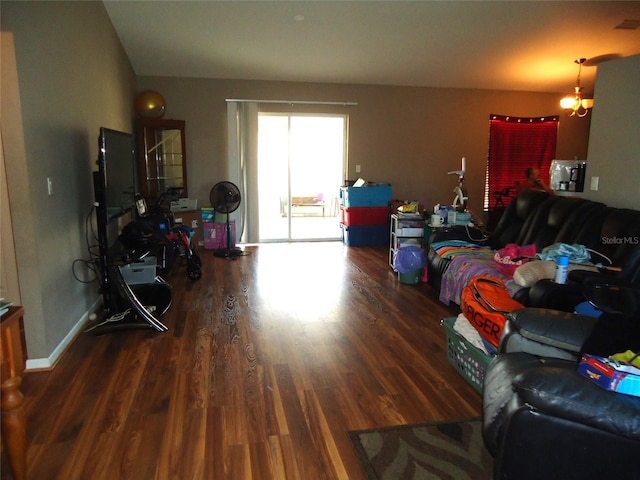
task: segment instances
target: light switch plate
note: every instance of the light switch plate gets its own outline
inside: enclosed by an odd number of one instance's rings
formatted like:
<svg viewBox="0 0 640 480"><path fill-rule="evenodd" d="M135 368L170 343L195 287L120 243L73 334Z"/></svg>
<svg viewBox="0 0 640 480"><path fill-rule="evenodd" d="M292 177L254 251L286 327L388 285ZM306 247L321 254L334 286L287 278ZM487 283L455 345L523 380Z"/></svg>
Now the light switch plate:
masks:
<svg viewBox="0 0 640 480"><path fill-rule="evenodd" d="M597 176L593 176L592 178L591 176L590 186L590 190L594 191L598 191L599 185L599 177Z"/></svg>

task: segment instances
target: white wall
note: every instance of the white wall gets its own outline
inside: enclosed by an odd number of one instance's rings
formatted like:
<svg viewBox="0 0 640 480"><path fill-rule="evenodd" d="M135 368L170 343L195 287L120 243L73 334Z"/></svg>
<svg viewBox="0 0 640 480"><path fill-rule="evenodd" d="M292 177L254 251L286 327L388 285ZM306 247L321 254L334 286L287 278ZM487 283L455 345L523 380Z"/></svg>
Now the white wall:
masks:
<svg viewBox="0 0 640 480"><path fill-rule="evenodd" d="M585 197L613 206L640 209L640 55L631 57L611 61L599 65L594 95L594 104L588 153L588 160L585 187ZM590 179L595 176L600 176L599 191L590 191Z"/></svg>
<svg viewBox="0 0 640 480"><path fill-rule="evenodd" d="M8 183L21 188L20 197L10 195L20 290L25 313L25 330L28 354L28 367L48 367L99 297L97 282L86 284L75 279L72 267L75 259L89 259L86 242L96 243L91 232L87 232L85 220L91 212L94 200L92 171L96 169L99 126L132 132L135 75L107 14L102 2L2 2L1 31L13 33L22 119L7 116L9 112L3 111L3 134ZM23 126L24 155L9 157L9 152L17 151L4 134L20 120ZM53 180L53 196L47 193L47 176ZM15 162L21 162L21 169L14 168ZM12 136L11 141L20 142Z"/></svg>
<svg viewBox="0 0 640 480"><path fill-rule="evenodd" d="M469 193L471 209L480 214L483 206L490 114L532 117L560 115L557 155L561 158L586 158L590 118L568 117L558 103L563 94L503 91L291 82L252 81L139 76L138 90L153 89L159 91L167 101L167 118L185 119L189 197L198 198L198 205L208 205L210 187L217 181L226 179L226 98L279 99L356 102L358 106L342 107L324 107L299 105L261 104L261 111L333 113L349 115L348 178L355 179L361 176L367 180L388 182L392 184L394 198L419 201L427 206L452 202L458 178L445 172L459 169L461 156L467 157L467 174L465 185ZM355 173L355 165L361 165L361 173Z"/></svg>

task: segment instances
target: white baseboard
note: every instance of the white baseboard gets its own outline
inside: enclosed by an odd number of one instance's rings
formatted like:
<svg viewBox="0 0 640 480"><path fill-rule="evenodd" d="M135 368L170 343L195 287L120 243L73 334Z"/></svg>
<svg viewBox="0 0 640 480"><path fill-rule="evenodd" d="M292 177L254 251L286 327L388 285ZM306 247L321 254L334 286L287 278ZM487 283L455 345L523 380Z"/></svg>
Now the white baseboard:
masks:
<svg viewBox="0 0 640 480"><path fill-rule="evenodd" d="M45 358L27 359L26 364L26 371L51 370L62 355L70 345L88 321L89 315L97 310L102 303L102 299L100 296L92 306L79 320L62 340L54 350L49 357Z"/></svg>

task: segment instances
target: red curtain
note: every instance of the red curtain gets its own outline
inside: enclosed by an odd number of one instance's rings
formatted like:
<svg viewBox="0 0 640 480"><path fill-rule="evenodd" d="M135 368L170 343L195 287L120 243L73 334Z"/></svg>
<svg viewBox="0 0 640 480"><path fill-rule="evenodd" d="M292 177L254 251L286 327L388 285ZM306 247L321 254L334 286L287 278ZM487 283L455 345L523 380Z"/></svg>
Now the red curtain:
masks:
<svg viewBox="0 0 640 480"><path fill-rule="evenodd" d="M491 210L499 205L498 198L494 193L502 191L508 187L515 187L516 182L525 180L525 169L530 168L536 168L540 170L542 180L548 184L550 163L555 157L557 137L558 121L558 116L530 118L522 118L496 115L492 114L490 118L490 135L485 194L485 209ZM508 204L509 199L505 199L503 203ZM512 197L516 191L512 190Z"/></svg>

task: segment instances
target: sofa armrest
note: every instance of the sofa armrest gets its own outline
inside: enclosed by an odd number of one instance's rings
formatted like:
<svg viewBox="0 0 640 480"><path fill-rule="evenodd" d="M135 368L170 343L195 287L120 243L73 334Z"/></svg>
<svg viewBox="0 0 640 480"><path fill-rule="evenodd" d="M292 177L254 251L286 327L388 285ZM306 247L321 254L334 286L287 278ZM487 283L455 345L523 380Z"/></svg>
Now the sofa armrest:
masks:
<svg viewBox="0 0 640 480"><path fill-rule="evenodd" d="M513 383L514 390L523 403L540 412L593 427L632 439L640 440L640 398L605 390L577 372L576 365L570 362L563 365L556 362L552 365L528 368L514 378Z"/></svg>
<svg viewBox="0 0 640 480"><path fill-rule="evenodd" d="M503 424L506 419L505 412L514 396L512 381L522 372L531 368L539 367L544 364L550 366L565 363L567 360L547 359L524 353L512 353L510 354L500 354L493 359L486 371L483 386L483 438L488 449L494 457L498 451L499 438L503 428ZM576 363L571 363L575 367Z"/></svg>
<svg viewBox="0 0 640 480"><path fill-rule="evenodd" d="M576 306L586 300L584 294L584 284L569 282L565 284L559 284L552 280L548 279L542 279L533 284L529 291L528 306L533 307L560 310L567 312L573 312ZM576 272L573 270L570 275Z"/></svg>
<svg viewBox="0 0 640 480"><path fill-rule="evenodd" d="M578 360L582 346L593 330L598 320L597 318L585 316L554 310L535 308L525 308L507 314L507 320L501 339L499 349L501 353L522 352L543 356L550 356L572 360Z"/></svg>

